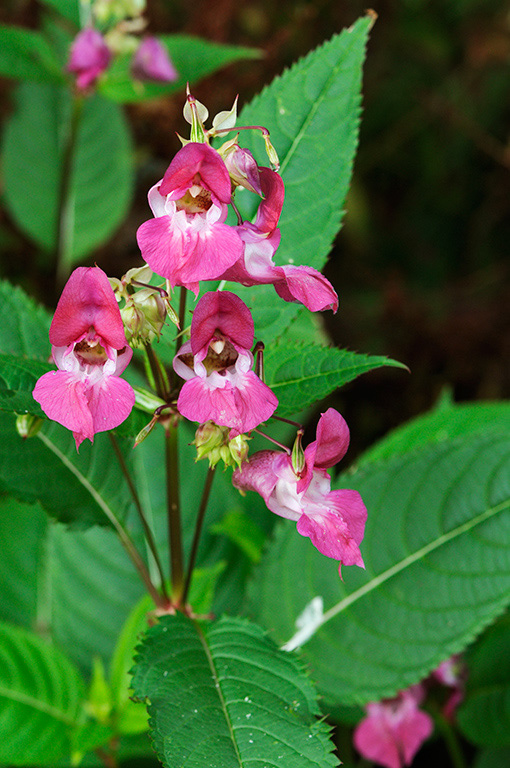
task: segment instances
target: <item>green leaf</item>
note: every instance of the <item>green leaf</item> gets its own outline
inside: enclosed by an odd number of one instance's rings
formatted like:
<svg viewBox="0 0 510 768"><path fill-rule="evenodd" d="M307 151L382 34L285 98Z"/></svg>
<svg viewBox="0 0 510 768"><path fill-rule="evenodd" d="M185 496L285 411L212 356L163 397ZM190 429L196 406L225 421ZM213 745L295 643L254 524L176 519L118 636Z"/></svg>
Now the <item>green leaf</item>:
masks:
<svg viewBox="0 0 510 768"><path fill-rule="evenodd" d="M70 130L72 100L66 89L26 82L16 90L16 110L7 122L3 144L5 199L7 207L18 224L39 246L50 251L56 248L59 199L62 174L64 170L64 145ZM111 236L126 214L131 199L133 174L131 141L125 120L120 108L96 95L84 101L75 147L69 197L63 229L65 259L67 266L76 263Z"/></svg>
<svg viewBox="0 0 510 768"><path fill-rule="evenodd" d="M226 618L214 623L200 624L181 615L163 617L158 625L150 629L139 650L133 676L133 688L137 697L150 699L149 710L154 747L164 766L186 765L190 768L208 766L240 768L256 760L264 764L301 767L338 765L338 761L331 753L333 746L328 737L329 727L316 719L318 708L312 685L294 658L279 651L259 628L244 621Z"/></svg>
<svg viewBox="0 0 510 768"><path fill-rule="evenodd" d="M473 768L506 768L510 763L510 750L509 746L504 748L496 749L486 749L480 752L473 764Z"/></svg>
<svg viewBox="0 0 510 768"><path fill-rule="evenodd" d="M323 598L325 612L319 627L303 648L319 687L329 701L348 705L378 700L419 681L451 654L462 651L475 636L506 607L510 599L510 441L506 435L491 433L435 445L373 465L345 477L345 487L359 490L368 510L367 532L360 548L367 568L342 568L343 583L338 577L337 564L322 557L307 539L300 537L291 523L282 524L263 561L251 592L251 612L264 626L273 628L279 641L288 641L296 632L295 620L315 597Z"/></svg>
<svg viewBox="0 0 510 768"><path fill-rule="evenodd" d="M54 367L41 361L0 354L0 410L19 413L30 413L44 418L44 413L37 402L33 399L32 392L39 377Z"/></svg>
<svg viewBox="0 0 510 768"><path fill-rule="evenodd" d="M40 0L47 6L55 10L65 18L74 23L78 28L80 25L80 5L79 0Z"/></svg>
<svg viewBox="0 0 510 768"><path fill-rule="evenodd" d="M275 80L243 110L238 121L238 125L262 125L268 128L281 162L281 173L285 183L285 201L280 221L281 243L275 258L278 264L296 263L322 269L341 222L345 197L349 186L358 139L361 98L361 76L368 33L373 22L372 16L366 16L309 54ZM268 343L290 325L299 311L296 305L283 303L271 286L257 286L240 290L235 290L252 309L258 334ZM263 142L256 132L243 132L242 144L252 151L261 165L268 165ZM235 200L246 219L252 216L254 202L248 193L241 192Z"/></svg>
<svg viewBox="0 0 510 768"><path fill-rule="evenodd" d="M223 534L236 544L247 556L254 563L258 562L260 559L265 540L263 531L245 511L233 509L227 513L221 521L211 526L211 532L215 534Z"/></svg>
<svg viewBox="0 0 510 768"><path fill-rule="evenodd" d="M472 435L483 432L490 428L508 432L510 428L510 402L481 402L465 404L455 404L447 401L428 413L408 422L395 430L364 453L359 462L363 466L371 462L404 454L427 443L436 444L462 436Z"/></svg>
<svg viewBox="0 0 510 768"><path fill-rule="evenodd" d="M45 309L37 304L19 288L12 285L6 281L0 281L0 353L22 356L47 362L51 351L48 335L51 317Z"/></svg>
<svg viewBox="0 0 510 768"><path fill-rule="evenodd" d="M457 719L460 730L466 738L477 745L495 747L510 746L510 617L508 615L487 631L469 651L466 656L468 675L465 699L457 713Z"/></svg>
<svg viewBox="0 0 510 768"><path fill-rule="evenodd" d="M362 374L383 366L407 368L403 365L386 357L363 355L348 351L334 348L327 348L317 345L291 345L287 343L274 345L264 354L265 370L265 381L278 398L279 404L277 414L283 416L290 416L305 409L353 379Z"/></svg>
<svg viewBox="0 0 510 768"><path fill-rule="evenodd" d="M262 55L256 49L240 46L221 44L185 35L165 35L157 37L166 48L178 74L178 80L170 83L156 83L133 81L130 70L132 55L117 56L100 81L98 86L101 93L108 98L120 103L133 103L170 94L183 89L188 81L191 84L225 66L240 60L258 58Z"/></svg>
<svg viewBox="0 0 510 768"><path fill-rule="evenodd" d="M23 501L39 501L51 516L61 521L83 528L93 524L111 525L114 517L125 521L131 500L109 439L105 434L97 435L93 445L83 443L78 454L71 432L52 422L45 424L43 428L35 437L23 440L15 430L15 421L11 414L0 413L0 487Z"/></svg>
<svg viewBox="0 0 510 768"><path fill-rule="evenodd" d="M20 80L51 81L62 81L64 77L54 53L44 37L39 33L31 30L9 26L0 26L0 74Z"/></svg>
<svg viewBox="0 0 510 768"><path fill-rule="evenodd" d="M6 625L0 625L0 717L2 737L0 741L0 761L11 766L50 766L56 760L70 756L70 737L72 729L76 727L85 693L83 681L74 666L58 649L27 631Z"/></svg>

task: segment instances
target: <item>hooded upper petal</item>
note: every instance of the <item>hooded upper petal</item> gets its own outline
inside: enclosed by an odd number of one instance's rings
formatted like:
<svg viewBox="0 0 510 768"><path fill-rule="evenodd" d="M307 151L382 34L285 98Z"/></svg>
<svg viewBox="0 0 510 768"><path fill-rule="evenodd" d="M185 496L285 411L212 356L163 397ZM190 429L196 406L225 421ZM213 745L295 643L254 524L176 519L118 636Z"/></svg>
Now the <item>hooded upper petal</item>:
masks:
<svg viewBox="0 0 510 768"><path fill-rule="evenodd" d="M210 342L217 330L235 344L245 349L251 348L254 340L254 323L249 309L237 295L227 291L206 292L202 297L195 308L191 325L191 347L194 354L198 354L200 350Z"/></svg>
<svg viewBox="0 0 510 768"><path fill-rule="evenodd" d="M165 197L170 194L173 199L179 199L192 186L197 183L205 189L213 193L220 202L227 204L231 201L231 187L230 176L223 160L217 151L205 143L190 142L177 152L165 173L159 189L160 194Z"/></svg>
<svg viewBox="0 0 510 768"><path fill-rule="evenodd" d="M109 345L118 350L126 346L126 338L119 308L109 281L104 271L97 267L80 267L74 270L64 288L56 309L50 328L49 336L51 344L57 347L67 346L88 332L92 328Z"/></svg>

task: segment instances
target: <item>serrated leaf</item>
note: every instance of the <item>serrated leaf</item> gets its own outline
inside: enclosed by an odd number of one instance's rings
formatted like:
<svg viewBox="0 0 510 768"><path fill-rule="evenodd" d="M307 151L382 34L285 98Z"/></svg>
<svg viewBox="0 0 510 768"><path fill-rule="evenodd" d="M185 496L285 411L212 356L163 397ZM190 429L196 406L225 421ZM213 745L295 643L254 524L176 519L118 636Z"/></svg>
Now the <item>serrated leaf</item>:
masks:
<svg viewBox="0 0 510 768"><path fill-rule="evenodd" d="M373 19L371 15L358 20L355 24L310 53L276 79L241 112L237 125L264 125L270 130L271 140L280 157L282 177L285 183L285 201L280 221L281 243L275 257L277 264L305 264L319 269L323 267L340 224L357 146L361 98L361 76L367 38ZM258 334L268 343L289 326L298 313L297 305L283 303L270 285L239 289L234 288L252 310ZM261 165L268 165L262 138L244 131L242 144L252 151ZM237 201L245 219L253 215L253 200L241 195Z"/></svg>
<svg viewBox="0 0 510 768"><path fill-rule="evenodd" d="M16 355L47 362L51 350L48 335L51 317L45 309L24 293L22 289L12 285L6 281L0 281L0 352L5 354Z"/></svg>
<svg viewBox="0 0 510 768"><path fill-rule="evenodd" d="M366 533L361 549L367 569L343 568L344 583L338 579L336 563L326 560L286 522L269 548L251 592L251 612L264 626L273 628L279 640L286 641L295 634L295 620L315 596L323 597L325 613L320 627L303 648L315 679L329 701L350 704L378 700L422 679L445 658L464 649L483 627L500 613L510 600L510 441L506 435L491 433L421 449L363 469L344 478L345 487L358 489L368 509Z"/></svg>
<svg viewBox="0 0 510 768"><path fill-rule="evenodd" d="M5 199L8 209L20 227L44 249L54 250L57 242L57 223L61 178L64 166L64 143L70 129L71 97L66 89L44 84L25 83L16 90L16 110L7 122L3 144ZM65 261L68 266L82 259L111 235L126 214L132 194L132 154L130 137L121 109L96 95L84 101L73 159L68 205L63 226Z"/></svg>
<svg viewBox="0 0 510 768"><path fill-rule="evenodd" d="M37 379L53 367L38 360L32 360L15 356L0 354L0 410L15 412L19 414L28 413L44 417L44 413L37 402L33 398L32 393Z"/></svg>
<svg viewBox="0 0 510 768"><path fill-rule="evenodd" d="M457 719L460 730L468 740L480 746L501 747L510 745L510 616L505 616L502 620L488 630L469 651L466 657L468 673L465 698L457 713Z"/></svg>
<svg viewBox="0 0 510 768"><path fill-rule="evenodd" d="M9 26L0 26L0 74L9 77L22 80L32 80L45 82L50 81L62 81L64 77L59 65L58 60L43 35L32 30Z"/></svg>
<svg viewBox="0 0 510 768"><path fill-rule="evenodd" d="M45 424L42 430L33 438L23 439L16 432L14 417L10 414L0 413L0 487L23 501L38 501L52 517L75 526L83 528L93 524L112 525L113 517L124 521L132 501L108 437L104 434L96 435L94 445L83 444L77 453L72 433L60 426L51 422Z"/></svg>
<svg viewBox="0 0 510 768"><path fill-rule="evenodd" d="M279 402L277 414L283 416L290 416L305 409L353 379L362 374L383 366L406 368L402 364L385 357L364 355L334 348L327 348L316 345L301 345L277 344L266 351L264 356L265 366L265 381L277 397Z"/></svg>
<svg viewBox="0 0 510 768"><path fill-rule="evenodd" d="M316 719L318 708L312 685L294 658L281 652L264 635L261 629L244 621L226 618L213 623L199 623L180 615L162 617L159 624L151 629L139 649L134 671L133 686L136 697L150 699L149 710L154 747L164 766L180 764L198 768L238 768L254 761L291 768L338 765L338 761L331 753L333 746L328 739L328 727Z"/></svg>
<svg viewBox="0 0 510 768"><path fill-rule="evenodd" d="M0 761L11 766L50 766L56 760L70 756L70 733L77 723L85 693L83 681L74 666L58 649L27 631L6 625L0 625L0 725L2 736L0 743Z"/></svg>
<svg viewBox="0 0 510 768"><path fill-rule="evenodd" d="M162 35L157 37L163 43L178 73L178 80L168 83L156 83L133 81L130 70L132 55L117 56L99 83L99 90L106 97L120 103L134 103L171 94L184 88L187 82L191 84L225 66L239 60L259 58L261 54L258 50L251 48L217 43L186 35Z"/></svg>

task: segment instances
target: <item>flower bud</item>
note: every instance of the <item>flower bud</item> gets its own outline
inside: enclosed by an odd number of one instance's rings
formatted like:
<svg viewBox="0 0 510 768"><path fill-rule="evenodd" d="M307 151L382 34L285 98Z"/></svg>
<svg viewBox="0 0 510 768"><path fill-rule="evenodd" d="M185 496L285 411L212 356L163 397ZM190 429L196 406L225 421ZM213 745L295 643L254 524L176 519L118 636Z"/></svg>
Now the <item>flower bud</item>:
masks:
<svg viewBox="0 0 510 768"><path fill-rule="evenodd" d="M25 439L27 438L34 437L39 431L43 423L43 419L32 414L22 414L17 416L16 421L16 428L20 436Z"/></svg>
<svg viewBox="0 0 510 768"><path fill-rule="evenodd" d="M145 10L146 4L146 0L94 0L92 7L92 11L95 18L103 24L114 23L127 18L134 18L142 15Z"/></svg>
<svg viewBox="0 0 510 768"><path fill-rule="evenodd" d="M197 460L207 457L209 461L210 466L214 467L220 460L224 462L225 467L239 465L246 460L248 452L248 438L244 435L240 435L230 440L228 439L229 428L216 425L212 421L208 421L198 427L193 443L197 448Z"/></svg>
<svg viewBox="0 0 510 768"><path fill-rule="evenodd" d="M305 461L305 457L301 442L302 441L303 431L302 429L298 430L296 438L292 449L291 458L292 467L296 475L300 475L304 468L306 463Z"/></svg>
<svg viewBox="0 0 510 768"><path fill-rule="evenodd" d="M167 308L165 302L156 290L148 288L136 292L128 298L125 305L121 310L121 314L128 342L135 347L141 347L152 342L155 337L159 337L167 315Z"/></svg>
<svg viewBox="0 0 510 768"><path fill-rule="evenodd" d="M238 146L236 138L236 143L228 142L230 146L224 145L225 151L222 153L225 164L229 172L232 182L237 186L241 186L261 196L263 196L260 180L259 170L256 162L251 153L247 150Z"/></svg>
<svg viewBox="0 0 510 768"><path fill-rule="evenodd" d="M85 90L94 84L99 77L107 68L111 59L111 52L99 31L91 27L87 27L77 34L71 47L67 70L76 75L76 85L79 90Z"/></svg>

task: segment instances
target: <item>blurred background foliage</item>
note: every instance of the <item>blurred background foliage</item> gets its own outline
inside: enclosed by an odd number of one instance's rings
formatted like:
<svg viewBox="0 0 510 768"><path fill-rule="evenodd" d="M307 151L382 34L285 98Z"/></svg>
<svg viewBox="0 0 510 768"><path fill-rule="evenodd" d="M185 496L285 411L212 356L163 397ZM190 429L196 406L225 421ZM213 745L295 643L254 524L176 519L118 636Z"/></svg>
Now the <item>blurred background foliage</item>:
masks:
<svg viewBox="0 0 510 768"><path fill-rule="evenodd" d="M326 269L340 296L339 314L323 318L334 344L362 352L388 355L407 363L412 375L383 369L355 382L330 401L345 414L352 433L351 458L390 428L431 407L448 386L456 400L504 398L510 396L510 263L507 258L510 240L510 146L509 141L510 3L499 0L373 0L379 18L372 31L365 71L364 102L359 151L343 226ZM202 81L193 92L213 113L229 107L238 92L242 105L284 68L364 13L367 4L354 0L274 1L197 0L192 4L176 0L149 0L147 14L150 34L186 33L218 42L257 47L264 53L260 59L241 61ZM134 233L147 216L146 190L162 175L179 144L174 132L183 129L181 94L128 106L127 112L135 140L136 186L130 214L112 238L85 262L100 264L111 276L141 263ZM50 306L56 300L53 262L25 237L2 206L0 214L0 275L16 282ZM4 0L0 8L0 23L39 29L42 10L36 0ZM12 80L1 80L1 117L4 122L12 110Z"/></svg>

